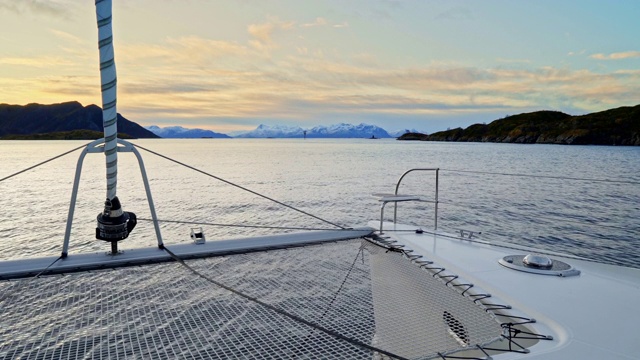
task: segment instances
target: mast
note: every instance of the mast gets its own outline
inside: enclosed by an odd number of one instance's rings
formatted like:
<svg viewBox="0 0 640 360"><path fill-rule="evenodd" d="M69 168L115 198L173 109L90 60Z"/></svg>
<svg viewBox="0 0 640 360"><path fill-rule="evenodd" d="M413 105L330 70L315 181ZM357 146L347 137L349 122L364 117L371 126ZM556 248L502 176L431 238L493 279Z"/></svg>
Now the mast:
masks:
<svg viewBox="0 0 640 360"><path fill-rule="evenodd" d="M99 36L100 68L103 120L104 135L105 143L104 147L106 162L107 196L107 200L112 200L116 197L117 181L117 110L116 106L117 100L117 80L114 53L112 29L112 0L96 0L96 11Z"/></svg>
<svg viewBox="0 0 640 360"><path fill-rule="evenodd" d="M98 215L97 219L96 238L110 242L113 256L117 254L117 242L125 239L136 224L136 218L135 214L123 211L119 200L116 194L117 186L117 155L118 149L117 140L117 80L114 54L112 24L112 0L96 0L95 4L99 39L100 69L104 136L104 151L106 163L106 172L107 188L105 205L103 212Z"/></svg>

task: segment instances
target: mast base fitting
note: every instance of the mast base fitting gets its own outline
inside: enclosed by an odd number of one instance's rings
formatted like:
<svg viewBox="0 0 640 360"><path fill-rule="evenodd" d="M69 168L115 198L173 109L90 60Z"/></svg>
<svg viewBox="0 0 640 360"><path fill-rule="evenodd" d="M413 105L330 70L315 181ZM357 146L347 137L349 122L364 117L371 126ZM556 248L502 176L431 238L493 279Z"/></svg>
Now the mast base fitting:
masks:
<svg viewBox="0 0 640 360"><path fill-rule="evenodd" d="M120 203L117 197L111 200L107 199L105 202L105 210L97 216L96 238L100 240L111 242L111 252L113 256L118 253L117 246L118 241L126 239L137 223L137 218L135 214L131 212L126 212L122 211Z"/></svg>

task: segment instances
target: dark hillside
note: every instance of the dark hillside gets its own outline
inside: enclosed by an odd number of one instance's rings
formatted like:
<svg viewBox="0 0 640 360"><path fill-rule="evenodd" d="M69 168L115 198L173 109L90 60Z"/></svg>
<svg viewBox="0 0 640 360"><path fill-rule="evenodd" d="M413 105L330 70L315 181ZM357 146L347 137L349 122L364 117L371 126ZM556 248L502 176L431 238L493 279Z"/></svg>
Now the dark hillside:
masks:
<svg viewBox="0 0 640 360"><path fill-rule="evenodd" d="M48 105L30 104L24 106L16 105L0 104L0 137L8 135L27 135L78 130L102 131L102 109L95 105L91 105L84 107L78 102L68 102L66 103ZM137 124L126 119L118 113L118 131L134 138L158 138L156 135Z"/></svg>
<svg viewBox="0 0 640 360"><path fill-rule="evenodd" d="M554 111L540 111L510 116L494 121L487 125L483 124L475 124L464 129L460 128L437 132L426 136L419 140L435 141L492 142L515 143L529 143L592 145L640 145L640 105L632 107L623 107L580 116L574 116Z"/></svg>
<svg viewBox="0 0 640 360"><path fill-rule="evenodd" d="M94 140L102 138L105 134L103 132L90 130L74 130L72 131L43 133L24 135L8 135L0 137L0 140ZM123 139L132 139L132 137L126 134L118 133L118 138Z"/></svg>

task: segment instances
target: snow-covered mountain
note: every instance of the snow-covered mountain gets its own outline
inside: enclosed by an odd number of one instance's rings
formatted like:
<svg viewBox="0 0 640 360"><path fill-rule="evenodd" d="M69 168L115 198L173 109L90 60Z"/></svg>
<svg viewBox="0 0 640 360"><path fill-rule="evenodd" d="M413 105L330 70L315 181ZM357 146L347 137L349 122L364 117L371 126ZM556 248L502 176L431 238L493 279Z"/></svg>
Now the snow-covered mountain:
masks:
<svg viewBox="0 0 640 360"><path fill-rule="evenodd" d="M328 126L317 126L310 128L304 129L298 126L270 125L261 124L255 129L251 131L240 133L236 133L231 136L224 134L214 132L209 130L185 128L181 126L161 127L154 125L146 127L146 129L163 138L227 138L231 137L244 138L303 138L306 130L306 137L311 138L384 138L397 137L407 132L416 130L400 130L390 134L385 130L375 125L371 125L362 123L357 125L342 123Z"/></svg>
<svg viewBox="0 0 640 360"><path fill-rule="evenodd" d="M387 138L391 137L385 130L377 126L362 123L358 125L342 123L328 126L316 126L305 131L308 138L369 138L373 137L378 138ZM304 137L304 129L300 127L278 126L260 124L255 130L236 136L246 138L300 138Z"/></svg>
<svg viewBox="0 0 640 360"><path fill-rule="evenodd" d="M389 131L388 132L391 137L399 137L406 133L424 133L424 132L414 129L403 129L399 130L395 130Z"/></svg>
<svg viewBox="0 0 640 360"><path fill-rule="evenodd" d="M300 127L293 126L273 125L267 125L261 124L254 130L237 135L234 137L243 138L296 138L304 136L304 130Z"/></svg>
<svg viewBox="0 0 640 360"><path fill-rule="evenodd" d="M228 135L214 132L209 130L199 129L190 129L179 126L166 127L162 128L155 125L145 127L146 129L163 138L231 138Z"/></svg>

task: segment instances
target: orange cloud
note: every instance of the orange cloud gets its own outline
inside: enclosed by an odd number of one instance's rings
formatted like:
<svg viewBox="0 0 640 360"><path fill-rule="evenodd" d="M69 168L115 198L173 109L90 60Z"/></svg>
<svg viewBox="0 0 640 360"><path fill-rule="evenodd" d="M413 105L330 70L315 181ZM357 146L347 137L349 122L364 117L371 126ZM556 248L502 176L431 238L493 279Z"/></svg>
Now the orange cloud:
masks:
<svg viewBox="0 0 640 360"><path fill-rule="evenodd" d="M640 58L640 51L628 51L626 52L620 52L608 54L597 53L589 56L591 58L599 60L619 60L631 58Z"/></svg>

